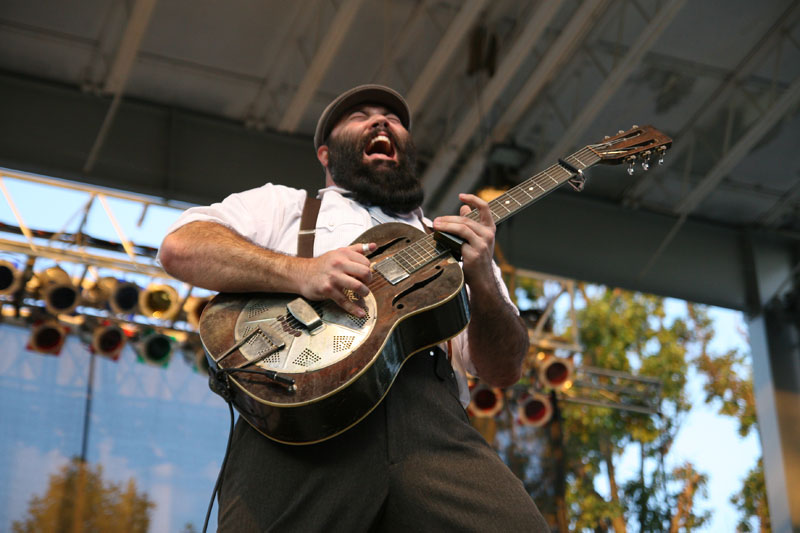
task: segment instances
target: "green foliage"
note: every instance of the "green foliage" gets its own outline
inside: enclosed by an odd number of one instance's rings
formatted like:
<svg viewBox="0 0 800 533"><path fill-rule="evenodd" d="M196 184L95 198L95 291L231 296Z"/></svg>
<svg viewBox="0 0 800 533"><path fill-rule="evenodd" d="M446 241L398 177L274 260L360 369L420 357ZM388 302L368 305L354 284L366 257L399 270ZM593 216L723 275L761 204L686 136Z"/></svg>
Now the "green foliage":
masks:
<svg viewBox="0 0 800 533"><path fill-rule="evenodd" d="M748 473L739 492L731 497L731 501L740 511L741 517L736 530L742 532L749 532L754 531L751 524L753 518L758 520L760 532L771 531L768 503L767 501L762 458Z"/></svg>
<svg viewBox="0 0 800 533"><path fill-rule="evenodd" d="M681 318L668 320L663 298L624 291L581 287L584 305L578 312L580 342L584 349L580 365L598 367L659 380L661 384L660 410L664 416L651 416L631 411L571 404L563 409L564 440L567 462L567 501L570 529L577 531L597 531L613 529L619 533L638 522L638 531L667 531L676 517L688 531L707 521L707 516L693 511L695 496L701 496L705 478L701 476L687 493L691 481L681 470L666 475L660 468L679 429L681 420L691 406L686 391L688 369L694 354L701 351L710 332L710 323L700 311L693 309ZM615 468L623 452L634 443L641 451L640 475L635 479L619 480ZM601 398L615 404L624 400L610 388ZM597 481L610 488L607 494L597 493Z"/></svg>
<svg viewBox="0 0 800 533"><path fill-rule="evenodd" d="M81 531L87 533L146 533L150 523L149 511L154 506L145 493L137 492L135 483L132 478L125 486L104 482L102 478L102 468L99 464L94 468L75 457L71 462L64 466L59 473L51 475L46 492L42 497L35 496L30 500L27 515L23 520L14 522L11 529L15 533L31 533L47 531Z"/></svg>
<svg viewBox="0 0 800 533"><path fill-rule="evenodd" d="M661 386L658 402L660 415L653 416L630 411L564 402L570 396L583 396L577 380L573 389L562 393L560 430L563 435L565 490L568 530L624 533L629 527L639 532L693 531L710 521L710 512L697 510L696 501L706 498L707 476L688 462L669 472L664 467L682 422L691 406L686 385L692 368L708 378L704 386L707 402L720 402L719 413L739 419L739 433L746 436L756 423L752 381L744 356L735 350L722 354L710 353L709 346L714 334L712 321L704 307L686 303L685 313L667 313L662 297L590 286L578 286L583 305L578 310L579 337L583 350L576 367L595 367L658 380ZM558 462L557 445L547 427L532 431L514 426L511 417L498 418L497 437L499 451L539 503L546 518L555 526L558 470L550 465ZM763 531L770 531L761 466L749 474L741 491L732 499L743 515L739 531L751 531L749 523L756 517ZM601 377L596 379L593 399L624 405L626 398ZM620 477L615 468L624 451L639 448L639 473ZM532 301L545 294L539 281L518 284ZM651 389L639 388L638 393L653 394ZM535 379L522 379L526 386L535 383ZM528 463L523 456L530 451Z"/></svg>
<svg viewBox="0 0 800 533"><path fill-rule="evenodd" d="M697 359L698 369L708 377L704 387L706 394L705 402L710 403L717 400L720 405L719 414L734 417L739 421L739 433L742 437L747 436L757 421L751 371L745 369L745 357L736 350L732 350L720 356L711 357L706 353L702 353Z"/></svg>

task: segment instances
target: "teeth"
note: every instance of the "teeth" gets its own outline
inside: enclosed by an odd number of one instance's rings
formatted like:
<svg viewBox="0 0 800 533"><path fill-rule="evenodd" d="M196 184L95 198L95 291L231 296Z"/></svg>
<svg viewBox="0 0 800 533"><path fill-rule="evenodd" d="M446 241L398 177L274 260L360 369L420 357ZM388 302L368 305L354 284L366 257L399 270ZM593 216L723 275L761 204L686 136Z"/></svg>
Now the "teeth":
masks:
<svg viewBox="0 0 800 533"><path fill-rule="evenodd" d="M373 138L369 145L369 147L373 147L376 143L381 142L385 142L391 144L391 141L386 135L380 134Z"/></svg>

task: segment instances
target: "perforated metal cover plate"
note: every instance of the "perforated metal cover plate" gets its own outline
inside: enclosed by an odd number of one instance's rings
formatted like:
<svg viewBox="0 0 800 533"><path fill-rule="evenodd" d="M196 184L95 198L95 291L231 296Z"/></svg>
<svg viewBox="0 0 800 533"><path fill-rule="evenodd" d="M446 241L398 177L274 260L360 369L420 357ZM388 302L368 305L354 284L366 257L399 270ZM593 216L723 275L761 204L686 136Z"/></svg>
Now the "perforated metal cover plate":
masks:
<svg viewBox="0 0 800 533"><path fill-rule="evenodd" d="M360 304L367 309L367 317L360 318L345 312L331 301L321 302L310 302L321 318L324 327L313 334L288 313L287 304L295 298L290 295L264 295L250 300L241 311L237 320L234 334L237 342L261 325L268 335L257 333L239 349L249 361L258 360L256 364L262 368L287 373L302 373L327 367L345 358L359 347L368 336L374 327L376 319L376 305L373 295L369 294Z"/></svg>

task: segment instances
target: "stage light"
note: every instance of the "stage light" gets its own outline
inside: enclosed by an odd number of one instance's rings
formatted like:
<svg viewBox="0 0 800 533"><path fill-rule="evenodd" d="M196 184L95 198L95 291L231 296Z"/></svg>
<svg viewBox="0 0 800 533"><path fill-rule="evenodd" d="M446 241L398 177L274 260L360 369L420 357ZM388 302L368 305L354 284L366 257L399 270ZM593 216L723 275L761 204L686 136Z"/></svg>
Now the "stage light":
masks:
<svg viewBox="0 0 800 533"><path fill-rule="evenodd" d="M537 367L539 381L544 387L559 390L568 389L571 385L574 372L574 365L570 359L554 356L550 356L544 358L538 362Z"/></svg>
<svg viewBox="0 0 800 533"><path fill-rule="evenodd" d="M5 260L0 260L0 295L12 294L20 288L22 280L22 272L16 265L9 261Z"/></svg>
<svg viewBox="0 0 800 533"><path fill-rule="evenodd" d="M38 287L41 297L44 301L47 311L54 315L72 313L80 302L78 287L75 286L70 277L61 267L55 266L39 272L35 275L36 282L32 284L34 289Z"/></svg>
<svg viewBox="0 0 800 533"><path fill-rule="evenodd" d="M498 388L491 388L483 384L478 384L470 391L470 403L467 410L474 416L479 417L492 417L498 414L504 405L504 399L502 390Z"/></svg>
<svg viewBox="0 0 800 533"><path fill-rule="evenodd" d="M99 308L103 308L108 305L110 298L118 283L116 279L112 277L102 277L95 281L89 281L85 282L81 297L84 303L91 306Z"/></svg>
<svg viewBox="0 0 800 533"><path fill-rule="evenodd" d="M191 366L194 370L202 375L208 375L209 366L205 351L202 345L199 341L185 343L181 346L181 350L183 357L187 364Z"/></svg>
<svg viewBox="0 0 800 533"><path fill-rule="evenodd" d="M113 360L118 360L121 352L127 342L127 337L122 329L115 324L108 324L97 327L94 331L92 336L91 349L94 353Z"/></svg>
<svg viewBox="0 0 800 533"><path fill-rule="evenodd" d="M186 315L187 322L195 329L198 329L201 315L204 309L210 300L210 297L195 297L193 296L188 298L184 308Z"/></svg>
<svg viewBox="0 0 800 533"><path fill-rule="evenodd" d="M58 355L62 348L69 329L54 320L46 320L34 322L26 348L32 351L45 354Z"/></svg>
<svg viewBox="0 0 800 533"><path fill-rule="evenodd" d="M173 340L168 336L154 330L146 330L140 337L138 341L133 344L136 352L139 357L143 362L157 366L165 367L169 364L173 347Z"/></svg>
<svg viewBox="0 0 800 533"><path fill-rule="evenodd" d="M119 314L131 314L137 312L140 289L135 283L129 282L117 282L115 285L108 302L112 311Z"/></svg>
<svg viewBox="0 0 800 533"><path fill-rule="evenodd" d="M144 315L164 320L169 320L175 317L180 310L180 302L177 291L173 287L163 284L152 284L145 290L140 292L138 301L140 313Z"/></svg>
<svg viewBox="0 0 800 533"><path fill-rule="evenodd" d="M537 392L529 392L522 395L518 401L517 418L522 425L534 427L540 427L548 423L552 417L553 409L550 399L547 395Z"/></svg>

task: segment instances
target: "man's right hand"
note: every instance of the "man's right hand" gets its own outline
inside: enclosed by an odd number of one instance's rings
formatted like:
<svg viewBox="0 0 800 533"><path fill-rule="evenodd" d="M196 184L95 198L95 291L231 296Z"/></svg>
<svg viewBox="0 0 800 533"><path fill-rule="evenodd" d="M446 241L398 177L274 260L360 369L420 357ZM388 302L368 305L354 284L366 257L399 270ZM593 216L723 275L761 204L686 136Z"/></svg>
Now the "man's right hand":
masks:
<svg viewBox="0 0 800 533"><path fill-rule="evenodd" d="M372 276L369 259L364 255L376 249L376 243L369 243L367 252L361 243L330 251L318 257L308 260L298 274L298 284L302 296L311 300L320 300L331 299L347 312L359 317L365 316L365 312L357 303L350 299L345 291L348 289L361 299L370 293L367 285L371 280Z"/></svg>

